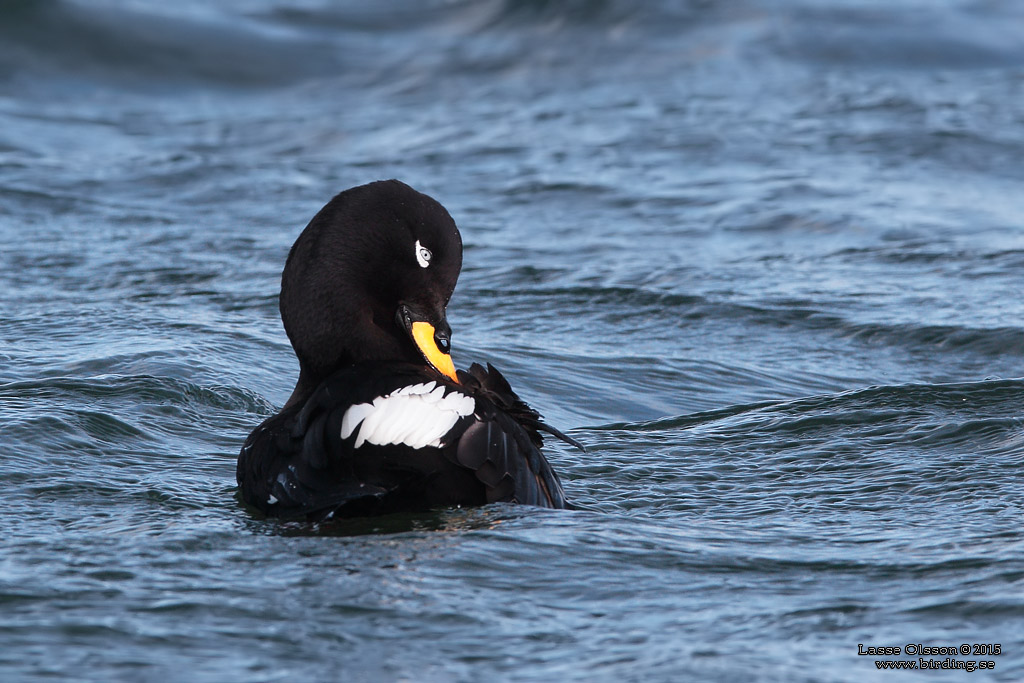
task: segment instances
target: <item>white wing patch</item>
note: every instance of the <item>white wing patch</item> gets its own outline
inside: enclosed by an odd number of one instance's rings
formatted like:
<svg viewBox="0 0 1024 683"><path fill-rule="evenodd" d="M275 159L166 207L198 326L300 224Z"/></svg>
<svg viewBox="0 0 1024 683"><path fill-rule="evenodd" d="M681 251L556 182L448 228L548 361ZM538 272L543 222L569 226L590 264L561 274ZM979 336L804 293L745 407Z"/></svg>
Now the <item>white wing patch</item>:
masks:
<svg viewBox="0 0 1024 683"><path fill-rule="evenodd" d="M340 433L342 439L348 438L358 429L354 447L358 448L365 443L377 445L403 444L416 449L427 447L440 447L442 439L460 418L473 414L476 400L455 390L445 395L445 386L431 382L403 387L386 396L376 398L372 403L353 404L343 416Z"/></svg>

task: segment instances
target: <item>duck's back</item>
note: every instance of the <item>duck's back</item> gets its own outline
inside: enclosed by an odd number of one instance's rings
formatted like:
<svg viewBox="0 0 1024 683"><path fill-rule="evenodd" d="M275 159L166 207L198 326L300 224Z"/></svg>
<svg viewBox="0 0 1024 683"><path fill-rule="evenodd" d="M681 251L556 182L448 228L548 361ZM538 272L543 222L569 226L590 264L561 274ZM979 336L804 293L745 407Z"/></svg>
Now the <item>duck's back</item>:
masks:
<svg viewBox="0 0 1024 683"><path fill-rule="evenodd" d="M502 501L557 508L568 507L560 482L540 451L539 416L517 397L497 370L475 366L467 373L459 373L459 386L422 367L404 363L374 363L345 368L326 379L309 398L262 423L246 440L238 461L237 478L244 501L269 515L314 518L361 515L452 506L472 506Z"/></svg>

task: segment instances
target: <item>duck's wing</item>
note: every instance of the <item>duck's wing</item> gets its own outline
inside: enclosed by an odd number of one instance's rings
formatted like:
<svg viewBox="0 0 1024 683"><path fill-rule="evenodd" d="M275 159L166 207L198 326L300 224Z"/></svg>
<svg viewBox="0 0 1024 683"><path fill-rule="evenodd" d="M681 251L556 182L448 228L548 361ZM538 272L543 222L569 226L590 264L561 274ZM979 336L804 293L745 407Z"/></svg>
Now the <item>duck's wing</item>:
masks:
<svg viewBox="0 0 1024 683"><path fill-rule="evenodd" d="M262 424L247 438L239 456L236 473L241 495L244 501L268 516L320 518L338 509L349 509L351 514L359 514L359 510L373 511L388 492L387 488L367 483L351 477L338 477L333 468L323 466L327 453L323 437L323 422L318 418L306 433L295 434L296 417L295 413L274 416Z"/></svg>
<svg viewBox="0 0 1024 683"><path fill-rule="evenodd" d="M560 482L540 450L539 415L519 400L498 371L474 366L460 386L446 381L422 367L391 364L340 371L324 382L302 406L269 419L249 436L239 457L238 479L244 500L266 514L276 516L351 516L446 506L469 506L502 501L557 508L569 507Z"/></svg>
<svg viewBox="0 0 1024 683"><path fill-rule="evenodd" d="M474 471L478 479L486 485L488 502L505 501L554 508L571 508L559 479L540 449L543 443L541 429L578 446L578 443L543 423L538 412L521 400L501 373L489 364L486 369L474 363L467 372L458 372L461 386L477 398L477 410L472 421L459 438L455 454L458 463Z"/></svg>
<svg viewBox="0 0 1024 683"><path fill-rule="evenodd" d="M401 364L388 364L342 370L321 384L305 403L266 421L249 436L239 457L237 476L244 501L272 516L302 516L314 519L332 515L352 516L453 505L478 505L486 502L482 486L472 473L454 462L445 452L468 425L476 407L475 399L422 368Z"/></svg>

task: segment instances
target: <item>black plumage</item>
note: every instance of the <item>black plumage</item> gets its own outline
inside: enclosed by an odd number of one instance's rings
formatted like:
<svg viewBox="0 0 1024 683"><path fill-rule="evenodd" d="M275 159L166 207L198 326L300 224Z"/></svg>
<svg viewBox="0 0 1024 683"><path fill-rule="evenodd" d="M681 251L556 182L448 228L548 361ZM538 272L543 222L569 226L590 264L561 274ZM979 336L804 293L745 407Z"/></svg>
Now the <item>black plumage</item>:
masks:
<svg viewBox="0 0 1024 683"><path fill-rule="evenodd" d="M267 515L311 517L363 515L446 506L471 506L502 501L557 508L570 507L558 478L541 452L543 430L578 446L579 444L541 422L540 415L521 400L496 368L473 365L468 372L455 371L448 354L451 333L444 314L461 269L462 243L454 222L441 204L393 179L354 188L338 194L312 219L291 250L283 273L280 306L283 323L301 365L296 387L282 410L251 432L238 458L237 478L244 501Z"/></svg>

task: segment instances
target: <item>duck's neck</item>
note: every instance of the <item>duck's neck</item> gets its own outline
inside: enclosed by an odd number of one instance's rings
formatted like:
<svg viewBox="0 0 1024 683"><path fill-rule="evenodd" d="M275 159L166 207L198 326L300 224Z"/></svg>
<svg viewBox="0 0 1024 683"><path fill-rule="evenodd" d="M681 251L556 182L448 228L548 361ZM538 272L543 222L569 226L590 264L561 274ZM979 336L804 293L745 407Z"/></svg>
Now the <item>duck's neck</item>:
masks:
<svg viewBox="0 0 1024 683"><path fill-rule="evenodd" d="M313 377L312 373L305 369L300 369L300 374L295 387L291 395L283 407L282 412L286 411L294 407L301 407L312 394L320 383L320 380Z"/></svg>

